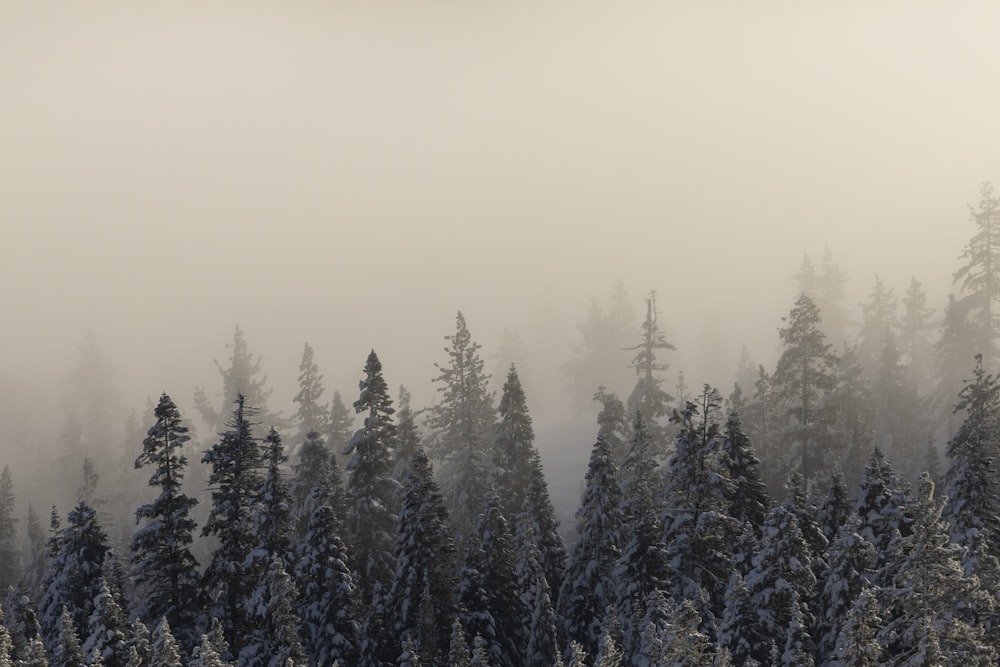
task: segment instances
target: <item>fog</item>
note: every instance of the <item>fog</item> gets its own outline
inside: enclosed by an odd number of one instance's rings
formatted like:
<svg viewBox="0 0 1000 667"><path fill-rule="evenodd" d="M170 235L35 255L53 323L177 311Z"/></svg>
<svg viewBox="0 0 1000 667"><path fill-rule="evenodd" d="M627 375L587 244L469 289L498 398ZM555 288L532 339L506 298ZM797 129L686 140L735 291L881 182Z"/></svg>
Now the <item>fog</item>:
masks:
<svg viewBox="0 0 1000 667"><path fill-rule="evenodd" d="M28 422L35 442L56 436L65 420L58 410L85 335L92 331L107 356L123 406L139 408L165 390L189 413L196 385L214 395L222 386L212 359L224 362L237 323L274 388L273 403L290 415L303 342L313 346L328 389L352 401L367 351L378 351L390 385L406 384L420 406L433 401L435 368L460 309L488 359L497 354L504 328L518 332L529 351L536 422L557 425L567 418L560 367L568 358L592 296L604 302L620 279L639 313L645 293L656 289L662 325L678 349L664 358L694 386L706 380L727 387L743 343L760 363L774 363L778 328L796 296L794 277L805 252L818 264L827 245L849 277L848 306L867 296L876 273L901 296L912 275L923 281L935 309L943 307L962 246L972 233L967 206L977 202L980 182L1000 177L1000 134L997 130L1000 8L995 3L565 2L170 3L27 3L0 0L0 284L3 296L0 458L21 466L30 456L12 423ZM708 370L698 346L712 330L727 357Z"/></svg>

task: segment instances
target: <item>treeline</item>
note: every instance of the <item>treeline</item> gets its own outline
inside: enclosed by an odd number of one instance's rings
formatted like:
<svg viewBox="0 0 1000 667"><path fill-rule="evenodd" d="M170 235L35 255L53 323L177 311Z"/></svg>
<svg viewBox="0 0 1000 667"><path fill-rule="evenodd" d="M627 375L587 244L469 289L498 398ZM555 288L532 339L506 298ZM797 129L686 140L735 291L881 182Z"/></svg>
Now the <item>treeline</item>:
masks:
<svg viewBox="0 0 1000 667"><path fill-rule="evenodd" d="M916 279L906 292L901 316L893 292L878 280L856 323L843 302L844 276L828 252L818 273L807 257L797 277L801 292L779 329L781 355L772 370L743 356L729 396L708 385L692 393L680 373L672 390L665 387L671 343L663 332L655 294L649 294L641 323L630 318L624 291L616 287L612 309L593 304L573 360L564 366L573 398L600 408L575 528L560 531L535 439L525 388L513 363L497 400L480 352L460 312L435 381L439 397L427 410L414 409L404 388L393 401L377 354L368 355L352 411L337 392L329 403L310 345L303 350L294 418L268 409L269 391L238 327L223 377L222 405L197 392L195 410L216 435L196 444L191 425L168 394L126 427L124 462L143 473L143 489L101 490L101 465L82 455L85 443L112 437L107 375L92 354L73 381L92 388L69 415L62 467L73 461L84 470L74 509L64 517L53 505L47 534L33 508L19 531L13 474L0 474L0 585L5 591L0 663L72 665L541 665L852 665L995 664L1000 657L1000 541L1000 388L994 375L1000 317L1000 204L988 183L972 216L976 228L955 278L961 290L938 319ZM145 500L121 518L121 507L140 492ZM617 393L626 380L635 384L624 399Z"/></svg>

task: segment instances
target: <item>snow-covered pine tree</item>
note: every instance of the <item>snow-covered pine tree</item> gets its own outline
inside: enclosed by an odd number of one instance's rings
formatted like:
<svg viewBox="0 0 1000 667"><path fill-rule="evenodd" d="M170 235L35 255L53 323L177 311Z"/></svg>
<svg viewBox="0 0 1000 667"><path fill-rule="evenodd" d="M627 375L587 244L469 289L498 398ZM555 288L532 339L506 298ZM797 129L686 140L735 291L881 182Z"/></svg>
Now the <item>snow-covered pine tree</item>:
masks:
<svg viewBox="0 0 1000 667"><path fill-rule="evenodd" d="M763 526L761 543L753 559L753 569L745 576L752 606L757 609L762 636L773 638L776 646L785 648L789 625L792 619L793 607L797 607L802 615L802 627L809 628L813 621L807 607L815 594L816 578L810 566L812 555L794 514L785 505L778 505L770 510ZM753 656L758 662L766 662L770 657L756 649Z"/></svg>
<svg viewBox="0 0 1000 667"><path fill-rule="evenodd" d="M292 516L295 529L295 543L301 543L305 536L310 518L315 507L313 500L321 496L330 505L342 521L345 515L345 502L341 476L336 457L327 447L321 434L314 431L307 435L298 452L298 463L293 466L293 476L289 483L289 489L292 500ZM320 496L314 494L315 490L320 488L324 490Z"/></svg>
<svg viewBox="0 0 1000 667"><path fill-rule="evenodd" d="M852 511L851 504L843 474L840 470L834 470L831 474L830 488L823 502L817 511L816 520L828 542L832 543L838 536L842 527L847 523L848 518Z"/></svg>
<svg viewBox="0 0 1000 667"><path fill-rule="evenodd" d="M202 531L202 536L214 536L219 544L202 576L202 592L205 597L207 617L220 620L227 642L236 654L241 650L243 638L249 635L250 628L243 605L253 590L254 580L244 576L247 557L257 543L253 519L261 483L262 453L258 442L252 434L254 411L239 394L227 431L222 434L220 440L207 451L202 460L211 467L209 482L212 486L212 507Z"/></svg>
<svg viewBox="0 0 1000 667"><path fill-rule="evenodd" d="M490 376L484 372L484 363L479 352L481 346L473 341L463 314L459 312L456 318L456 332L445 339L451 342L445 349L449 359L447 365L434 364L441 373L434 379L442 398L431 410L427 423L433 431L429 449L432 458L440 462L438 473L457 540L461 544L475 529L477 512L482 505L491 477L494 416L492 395L489 391Z"/></svg>
<svg viewBox="0 0 1000 667"><path fill-rule="evenodd" d="M854 514L849 514L830 546L827 557L828 568L822 579L816 607L819 612L813 634L816 644L816 652L821 664L834 655L838 638L848 623L850 614L859 595L871 585L875 555L874 547L860 535L860 519Z"/></svg>
<svg viewBox="0 0 1000 667"><path fill-rule="evenodd" d="M520 593L524 614L522 621L524 642L524 667L550 667L555 664L559 652L558 648L557 619L554 608L550 588L542 565L539 561L540 556L533 525L529 520L518 524L515 539L517 558L516 568L517 588Z"/></svg>
<svg viewBox="0 0 1000 667"><path fill-rule="evenodd" d="M130 623L129 638L130 663L138 667L142 667L149 665L153 649L152 638L147 625L137 618Z"/></svg>
<svg viewBox="0 0 1000 667"><path fill-rule="evenodd" d="M153 636L152 652L149 665L153 667L182 667L182 662L180 648L171 630L168 620L164 617L157 626Z"/></svg>
<svg viewBox="0 0 1000 667"><path fill-rule="evenodd" d="M711 667L712 661L711 640L698 629L702 624L702 619L692 600L683 599L673 609L665 639L665 665L675 665L683 667Z"/></svg>
<svg viewBox="0 0 1000 667"><path fill-rule="evenodd" d="M334 391L332 399L329 420L329 435L326 443L329 450L333 452L336 457L342 457L345 449L349 443L355 431L354 427L356 414L346 406L339 391Z"/></svg>
<svg viewBox="0 0 1000 667"><path fill-rule="evenodd" d="M106 581L102 578L99 585L99 592L94 601L94 607L87 626L88 636L82 646L84 654L92 661L98 655L103 665L110 667L126 667L130 656L128 639L129 625L127 618L114 596Z"/></svg>
<svg viewBox="0 0 1000 667"><path fill-rule="evenodd" d="M323 376L314 360L313 349L309 343L305 343L301 362L299 368L300 374L298 378L299 390L293 400L298 406L295 419L299 427L299 436L294 444L302 442L309 433L314 432L326 435L329 431L329 416L327 407L321 402L325 389L323 385Z"/></svg>
<svg viewBox="0 0 1000 667"><path fill-rule="evenodd" d="M50 548L54 550L43 580L43 592L39 604L39 620L47 649L53 654L59 642L60 620L64 608L67 609L76 629L86 629L105 573L105 562L108 551L106 535L97 522L96 513L85 501L80 501L67 517L67 526L59 534L58 538L50 540ZM53 524L54 530L58 528L57 518Z"/></svg>
<svg viewBox="0 0 1000 667"><path fill-rule="evenodd" d="M40 636L29 641L25 658L19 667L48 667L50 665L44 644Z"/></svg>
<svg viewBox="0 0 1000 667"><path fill-rule="evenodd" d="M717 643L719 647L728 649L734 664L741 665L755 664L754 654L759 654L759 648L764 642L765 634L745 583L739 571L734 571L729 580L725 601L725 608L720 621Z"/></svg>
<svg viewBox="0 0 1000 667"><path fill-rule="evenodd" d="M910 502L902 482L897 476L879 448L874 447L857 486L854 498L854 512L860 519L859 535L873 545L875 552L872 583L880 587L891 587L895 575L898 570L898 563L893 562L894 542L910 534L912 519L908 514Z"/></svg>
<svg viewBox="0 0 1000 667"><path fill-rule="evenodd" d="M392 477L392 448L396 435L396 428L393 418L394 410L382 372L382 365L373 349L368 357L364 369L365 378L359 383L360 395L354 406L357 413L365 415L363 427L356 432L345 452L352 455L348 468L346 534L351 547L351 569L358 587L362 604L370 604L377 583L387 592L395 567L394 553L398 503L398 484ZM393 658L398 645L393 643Z"/></svg>
<svg viewBox="0 0 1000 667"><path fill-rule="evenodd" d="M525 393L515 367L511 365L504 384L498 408L499 419L495 427L496 445L495 453L494 490L501 499L503 515L512 517L522 509L526 491L531 479L531 462L534 451L534 434L531 417L528 410Z"/></svg>
<svg viewBox="0 0 1000 667"><path fill-rule="evenodd" d="M49 652L52 656L51 667L85 667L84 655L76 625L67 607L64 606L57 622L57 636L52 648Z"/></svg>
<svg viewBox="0 0 1000 667"><path fill-rule="evenodd" d="M513 542L507 522L501 513L499 500L495 493L489 492L485 499L476 530L467 544L466 560L459 589L463 625L469 633L480 637L486 644L491 663L496 667L514 667L523 664L524 643L522 618L525 612L516 584Z"/></svg>
<svg viewBox="0 0 1000 667"><path fill-rule="evenodd" d="M402 641L402 651L396 662L396 667L421 667L423 664L421 656L418 652L414 641L412 637L408 636Z"/></svg>
<svg viewBox="0 0 1000 667"><path fill-rule="evenodd" d="M568 560L565 576L558 600L558 610L563 622L563 637L580 644L587 653L596 654L600 633L600 621L604 612L616 599L614 569L621 555L623 516L621 509L621 491L617 481L617 473L607 444L599 437L591 452L581 505L576 514L578 536ZM571 664L572 660L567 652L566 662Z"/></svg>
<svg viewBox="0 0 1000 667"><path fill-rule="evenodd" d="M740 413L736 410L731 410L727 416L718 446L716 463L723 482L728 481L720 486L725 501L722 511L741 523L748 523L758 535L767 512L771 504L766 485L760 475L760 461L752 448L749 438L744 431Z"/></svg>
<svg viewBox="0 0 1000 667"><path fill-rule="evenodd" d="M982 355L977 355L974 376L960 392L956 412L965 411L965 419L946 447L949 465L946 475L947 500L943 510L943 518L948 523L952 540L967 549L963 563L970 574L975 568L974 558L980 544L987 545L988 549L995 550L1000 546L1000 437L1000 384L995 376L986 372Z"/></svg>
<svg viewBox="0 0 1000 667"><path fill-rule="evenodd" d="M356 616L358 608L357 591L347 562L348 556L340 534L343 528L342 521L331 505L332 490L319 486L313 490L312 511L304 538L299 542L297 563L296 580L300 592L298 612L303 626L303 638L307 654L311 656L311 665L327 665L339 660L343 665L354 664L357 658L359 624Z"/></svg>
<svg viewBox="0 0 1000 667"><path fill-rule="evenodd" d="M295 602L298 595L291 577L287 573L280 554L273 553L266 571L252 596L248 599L246 613L252 629L241 651L239 663L245 667L284 667L289 660L295 665L304 665L307 660L299 633L300 620L295 610Z"/></svg>
<svg viewBox="0 0 1000 667"><path fill-rule="evenodd" d="M622 512L625 523L622 532L627 539L615 569L614 578L617 584L615 605L622 627L621 647L627 657L637 652L646 614L645 603L650 591L665 588L670 574L667 554L661 541L663 533L654 499L655 491L660 482L660 475L651 447L651 442L640 412L636 412L631 442L618 477L622 480Z"/></svg>
<svg viewBox="0 0 1000 667"><path fill-rule="evenodd" d="M895 547L900 553L900 566L893 582L893 587L885 592L887 611L884 615L880 639L894 664L911 664L904 659L912 651L926 642L925 632L931 627L937 632L940 645L949 665L995 665L998 655L984 640L983 617L993 614L992 599L982 590L976 577L966 575L960 562L965 549L949 540L946 523L941 519L942 503L934 497L934 485L926 473L919 482L917 509L912 526L912 534Z"/></svg>
<svg viewBox="0 0 1000 667"><path fill-rule="evenodd" d="M837 639L835 651L829 658L828 667L875 667L884 664L880 658L883 648L878 639L878 633L882 620L879 614L879 607L875 589L866 588L861 591L853 604Z"/></svg>
<svg viewBox="0 0 1000 667"><path fill-rule="evenodd" d="M543 469L540 455L536 449L530 458L530 480L527 487L521 511L515 516L514 521L517 528L530 522L537 544L539 562L543 568L553 600L561 588L564 577L567 559L567 553L560 530L560 525L549 492L548 484Z"/></svg>
<svg viewBox="0 0 1000 667"><path fill-rule="evenodd" d="M1000 264L1000 198L995 193L992 183L984 182L980 190L981 197L976 210L970 206L970 217L978 231L971 237L961 257L967 262L954 274L954 280L961 283L962 288L972 299L971 320L974 326L976 349L984 355L984 365L988 368L995 368L1000 334L1000 272L997 268Z"/></svg>
<svg viewBox="0 0 1000 667"><path fill-rule="evenodd" d="M421 440L416 421L416 414L411 405L411 394L404 386L400 386L397 416L397 434L394 449L395 458L393 468L393 478L404 483L412 471L411 465L417 447L421 445Z"/></svg>
<svg viewBox="0 0 1000 667"><path fill-rule="evenodd" d="M143 442L143 450L135 462L135 468L151 466L154 471L148 485L160 488L160 496L136 509L136 521L142 523L132 537L132 576L135 586L136 616L148 625L165 617L174 629L185 654L193 648L197 638L198 600L198 580L197 563L190 550L196 525L189 513L198 501L183 493L182 486L187 460L182 451L190 436L179 411L168 395L163 393L153 413L157 421L149 430Z"/></svg>
<svg viewBox="0 0 1000 667"><path fill-rule="evenodd" d="M254 508L253 523L257 540L256 546L249 555L245 567L246 576L256 578L268 568L274 555L278 555L283 563L294 567L294 554L292 546L292 496L283 469L283 464L287 461L281 437L272 427L263 442L263 455L267 468Z"/></svg>
<svg viewBox="0 0 1000 667"><path fill-rule="evenodd" d="M471 658L469 651L468 644L465 632L459 617L456 616L451 626L451 635L447 663L448 667L469 667Z"/></svg>
<svg viewBox="0 0 1000 667"><path fill-rule="evenodd" d="M226 656L230 655L230 649L225 637L224 629L217 618L213 618L210 631L202 635L199 647L195 650L189 667L233 667L235 663L227 661Z"/></svg>
<svg viewBox="0 0 1000 667"><path fill-rule="evenodd" d="M457 611L455 592L456 553L443 500L434 479L430 464L421 446L417 443L412 453L409 475L403 486L402 504L398 521L395 556L396 567L388 599L391 606L390 617L393 622L392 635L400 642L408 638L413 639L423 659L433 662L447 653L450 639L450 623ZM434 621L427 625L421 617L428 612Z"/></svg>
<svg viewBox="0 0 1000 667"><path fill-rule="evenodd" d="M627 452L630 436L630 422L625 406L615 393L607 390L604 386L600 386L592 398L602 406L596 418L598 429L597 437L603 439L612 453L612 459L616 467L620 467Z"/></svg>

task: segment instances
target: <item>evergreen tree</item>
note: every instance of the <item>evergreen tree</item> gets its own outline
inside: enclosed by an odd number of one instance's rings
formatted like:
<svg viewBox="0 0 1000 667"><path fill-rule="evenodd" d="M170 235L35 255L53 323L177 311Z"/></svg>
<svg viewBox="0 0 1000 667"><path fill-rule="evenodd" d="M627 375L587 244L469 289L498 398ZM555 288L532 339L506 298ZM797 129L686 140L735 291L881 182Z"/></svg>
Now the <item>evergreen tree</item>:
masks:
<svg viewBox="0 0 1000 667"><path fill-rule="evenodd" d="M491 475L492 456L490 451L493 440L493 417L492 396L488 390L490 378L484 371L484 363L479 354L480 346L472 340L463 315L460 311L457 316L456 333L445 338L451 343L445 350L449 358L448 366L436 365L441 374L433 380L440 384L441 400L431 411L428 423L434 432L431 454L441 463L439 471L447 507L460 543L473 531L476 523L476 512L482 504Z"/></svg>
<svg viewBox="0 0 1000 667"><path fill-rule="evenodd" d="M814 632L817 648L816 654L821 658L834 655L838 638L849 622L850 615L857 599L871 584L872 570L875 558L875 551L871 544L859 534L860 519L852 513L839 528L836 538L831 542L828 559L828 568L822 579L822 586L817 607L821 612Z"/></svg>
<svg viewBox="0 0 1000 667"><path fill-rule="evenodd" d="M87 626L89 633L87 640L83 644L83 653L92 660L99 656L102 663L111 667L125 667L129 660L129 650L128 639L129 625L125 614L111 592L106 581L102 577L98 594L94 600L94 607Z"/></svg>
<svg viewBox="0 0 1000 667"><path fill-rule="evenodd" d="M64 606L58 619L57 628L58 635L51 650L53 667L84 667L85 663L83 650L81 646L75 622L67 607Z"/></svg>
<svg viewBox="0 0 1000 667"><path fill-rule="evenodd" d="M43 583L43 593L39 603L39 620L48 650L53 653L60 640L60 619L64 609L68 610L74 629L87 629L105 572L105 562L108 551L106 535L97 522L95 510L81 500L68 515L67 526L51 544L55 552L49 564Z"/></svg>
<svg viewBox="0 0 1000 667"><path fill-rule="evenodd" d="M137 667L142 666L150 665L153 651L152 637L145 623L138 619L134 619L130 624L129 641L129 647L130 653L129 664Z"/></svg>
<svg viewBox="0 0 1000 667"><path fill-rule="evenodd" d="M982 355L977 355L974 377L960 392L956 412L964 410L966 418L947 446L949 466L946 476L947 496L943 517L950 527L950 534L953 541L967 549L966 572L973 572L974 564L970 558L974 556L981 543L994 552L1000 545L1000 479L998 475L998 458L1000 454L1000 385L995 376L986 372Z"/></svg>
<svg viewBox="0 0 1000 667"><path fill-rule="evenodd" d="M802 614L801 627L809 627L813 622L807 606L815 593L816 578L811 569L812 555L800 529L795 514L782 504L771 509L764 524L760 546L753 559L753 568L746 577L746 584L750 594L751 605L758 610L759 626L763 636L773 638L776 646L785 647L788 637L788 630L794 614ZM770 657L761 651L762 647L755 647L753 657L759 662L766 662Z"/></svg>
<svg viewBox="0 0 1000 667"><path fill-rule="evenodd" d="M636 653L643 628L642 623L646 615L645 602L651 592L665 587L670 574L667 554L661 542L663 531L659 520L654 494L661 480L651 449L649 436L640 412L636 412L632 442L621 471L622 489L623 536L627 537L613 578L618 582L616 593L617 613L623 627L620 643L627 656Z"/></svg>
<svg viewBox="0 0 1000 667"><path fill-rule="evenodd" d="M867 302L862 305L862 322L858 337L858 354L862 364L870 377L874 377L879 366L882 353L888 341L894 339L899 328L899 320L897 314L897 301L893 290L885 285L880 277L876 275L874 286Z"/></svg>
<svg viewBox="0 0 1000 667"><path fill-rule="evenodd" d="M838 637L835 653L829 664L833 667L876 667L883 664L880 660L882 648L877 636L881 621L878 611L879 606L874 591L870 588L865 588L860 592L849 613L845 624Z"/></svg>
<svg viewBox="0 0 1000 667"><path fill-rule="evenodd" d="M183 425L180 413L173 401L164 392L154 412L157 421L149 430L143 442L143 450L135 462L135 467L151 466L155 469L148 485L160 488L160 494L153 502L140 506L136 511L136 521L145 523L135 532L132 541L132 575L137 593L135 614L148 625L165 617L175 630L186 652L195 645L198 610L198 580L197 563L190 550L196 525L189 512L198 502L181 491L187 459L181 452L189 439L187 427Z"/></svg>
<svg viewBox="0 0 1000 667"><path fill-rule="evenodd" d="M397 413L398 420L396 441L394 446L395 456L393 478L401 482L405 481L412 472L412 462L417 448L421 446L421 440L416 421L416 414L411 405L411 393L403 386L399 387L399 409Z"/></svg>
<svg viewBox="0 0 1000 667"><path fill-rule="evenodd" d="M668 370L668 364L657 361L656 350L676 350L675 346L667 341L658 323L655 292L651 292L646 301L646 317L642 325L642 335L640 344L627 349L637 350L632 365L638 378L637 382L628 401L629 413L633 414L637 411L641 413L648 429L654 451L661 454L666 451L668 444L666 425L660 421L668 416L673 397L662 388L662 378L657 375Z"/></svg>
<svg viewBox="0 0 1000 667"><path fill-rule="evenodd" d="M525 612L516 584L513 541L506 519L502 516L496 494L491 492L486 497L476 530L467 547L466 561L459 589L465 629L479 637L486 643L491 663L497 667L513 667L521 664L524 643L522 618Z"/></svg>
<svg viewBox="0 0 1000 667"><path fill-rule="evenodd" d="M609 392L602 385L592 398L601 404L601 409L597 416L598 432L598 437L604 441L612 453L612 459L616 467L621 465L627 452L629 440L631 436L628 416L624 405L615 393Z"/></svg>
<svg viewBox="0 0 1000 667"><path fill-rule="evenodd" d="M341 476L336 457L324 444L322 435L314 431L309 433L299 450L299 461L293 468L293 476L289 484L289 490L292 501L292 517L295 529L296 542L301 542L307 531L309 521L315 508L315 500L321 498L330 505L341 520L345 517L345 502Z"/></svg>
<svg viewBox="0 0 1000 667"><path fill-rule="evenodd" d="M25 659L23 662L23 667L49 667L49 662L42 639L37 637L29 642ZM80 663L69 663L74 665L82 664L82 655Z"/></svg>
<svg viewBox="0 0 1000 667"><path fill-rule="evenodd" d="M978 209L970 208L970 218L977 228L960 257L966 262L954 275L954 279L972 299L971 311L977 351L983 355L985 368L991 369L995 368L997 344L1000 330L1000 252L1000 198L995 193L991 183L986 182L981 185Z"/></svg>
<svg viewBox="0 0 1000 667"><path fill-rule="evenodd" d="M785 433L786 443L796 451L803 478L810 479L820 468L821 461L814 450L816 415L820 399L834 387L833 365L835 358L819 326L822 319L819 310L810 298L804 295L799 297L789 315L782 320L788 324L779 331L783 349L772 379L777 402L784 407L790 424Z"/></svg>
<svg viewBox="0 0 1000 667"><path fill-rule="evenodd" d="M903 298L903 314L900 320L899 349L908 372L908 378L917 388L921 394L925 394L931 390L933 355L932 332L935 328L934 317L934 310L927 305L926 291L916 278L911 278L910 284Z"/></svg>
<svg viewBox="0 0 1000 667"><path fill-rule="evenodd" d="M943 439L949 439L958 429L958 419L954 411L955 398L964 387L968 361L981 352L977 347L970 312L971 304L970 297L955 299L953 295L949 295L940 335L934 346L935 364L934 385L932 399L935 415L943 428L939 430L939 435L943 434Z"/></svg>
<svg viewBox="0 0 1000 667"><path fill-rule="evenodd" d="M531 480L531 463L534 450L534 434L524 392L516 368L511 366L507 375L498 409L499 421L495 427L496 439L495 482L494 489L502 501L502 511L507 516L513 516L522 509L527 487Z"/></svg>
<svg viewBox="0 0 1000 667"><path fill-rule="evenodd" d="M490 655L490 649L488 643L483 637L476 635L473 644L473 649L470 661L470 667L493 667Z"/></svg>
<svg viewBox="0 0 1000 667"><path fill-rule="evenodd" d="M262 361L251 354L241 328L236 325L232 344L228 346L232 351L228 365L225 369L216 359L215 364L223 380L221 410L216 408L209 399L201 387L196 390L195 402L196 408L205 422L213 432L220 432L230 427L227 418L227 407L242 400L248 406L253 406L255 413L261 415L261 421L273 427L284 427L286 421L277 413L270 412L267 408L267 401L272 391L267 385L267 378L259 375Z"/></svg>
<svg viewBox="0 0 1000 667"><path fill-rule="evenodd" d="M829 246L825 246L821 267L821 272L818 277L814 299L817 306L824 315L821 328L826 338L834 344L839 345L847 339L848 331L851 323L849 314L845 305L845 288L847 281L847 274L834 262L832 252Z"/></svg>
<svg viewBox="0 0 1000 667"><path fill-rule="evenodd" d="M540 557L532 524L527 522L519 525L516 540L518 558L516 568L517 591L519 591L524 614L522 618L522 635L524 639L524 667L550 667L555 664L558 654L557 618L554 609L550 588L542 565L539 561Z"/></svg>
<svg viewBox="0 0 1000 667"><path fill-rule="evenodd" d="M718 647L728 650L734 663L738 665L754 664L754 655L759 653L759 646L764 645L765 632L758 619L757 610L753 605L750 594L739 571L734 571L729 579L725 601L725 607L718 630Z"/></svg>
<svg viewBox="0 0 1000 667"><path fill-rule="evenodd" d="M455 544L449 530L447 513L426 455L418 444L413 455L410 474L403 487L402 505L398 521L395 556L396 568L388 599L391 605L390 616L393 620L393 632L398 641L413 638L422 657L432 662L447 654L450 637L450 621L457 612L454 574L456 566ZM425 625L422 612L431 614L432 622Z"/></svg>
<svg viewBox="0 0 1000 667"><path fill-rule="evenodd" d="M299 368L300 374L298 378L299 390L293 400L299 405L295 418L300 430L300 440L304 439L309 433L314 432L325 434L329 431L329 416L326 406L321 403L322 397L325 390L322 382L323 378L313 358L313 350L309 343L305 343L301 362Z"/></svg>
<svg viewBox="0 0 1000 667"><path fill-rule="evenodd" d="M447 663L449 667L469 667L471 659L465 633L460 620L456 615L451 627L451 637Z"/></svg>
<svg viewBox="0 0 1000 667"><path fill-rule="evenodd" d="M421 657L418 653L414 642L412 638L408 636L402 643L402 652L397 660L397 667L421 667L422 663Z"/></svg>
<svg viewBox="0 0 1000 667"><path fill-rule="evenodd" d="M872 452L856 490L854 502L854 512L860 519L859 534L875 547L873 584L885 587L891 586L898 564L892 561L893 544L902 537L909 535L912 520L908 513L909 501L900 481L877 446Z"/></svg>
<svg viewBox="0 0 1000 667"><path fill-rule="evenodd" d="M164 617L159 624L154 633L150 667L182 667L181 655L179 646L171 631L168 620Z"/></svg>
<svg viewBox="0 0 1000 667"><path fill-rule="evenodd" d="M786 452L781 442L783 425L782 418L782 408L775 390L772 376L767 373L763 365L757 367L757 375L753 387L753 398L744 409L745 425L747 436L759 455L762 463L762 478L770 492L780 491L783 479L781 471L787 467Z"/></svg>
<svg viewBox="0 0 1000 667"><path fill-rule="evenodd" d="M355 414L345 405L339 392L335 390L331 402L331 408L328 422L329 426L329 435L327 441L327 447L338 457L342 456L354 433Z"/></svg>
<svg viewBox="0 0 1000 667"><path fill-rule="evenodd" d="M665 640L666 646L665 656L667 665L676 665L682 667L710 667L712 663L711 644L709 638L699 631L702 620L693 602L689 599L684 599L675 608L672 613Z"/></svg>
<svg viewBox="0 0 1000 667"><path fill-rule="evenodd" d="M932 627L938 635L932 643L939 641L941 649L948 658L947 664L978 665L994 665L998 654L984 642L984 629L980 620L971 615L973 609L984 615L994 613L991 601L980 589L978 579L965 574L960 561L964 548L949 541L946 524L941 519L942 503L934 497L934 484L925 474L919 483L919 495L912 533L899 546L902 561L891 588L886 591L886 603L890 609L880 634L881 642L887 649L895 664L924 664L907 662L904 658L915 648L927 645L926 631Z"/></svg>
<svg viewBox="0 0 1000 667"><path fill-rule="evenodd" d="M219 543L203 575L202 589L209 618L219 618L229 646L237 653L242 647L242 641L249 633L250 628L243 604L252 592L255 581L246 575L246 560L257 541L254 520L261 482L262 454L258 442L252 435L252 416L254 412L239 395L228 429L204 456L202 461L212 467L209 482L212 486L212 507L202 531L202 536L214 536Z"/></svg>
<svg viewBox="0 0 1000 667"><path fill-rule="evenodd" d="M249 554L248 572L262 572L267 569L273 555L278 555L284 563L293 563L292 532L292 498L289 485L284 476L283 465L287 460L281 438L275 429L271 428L264 441L264 459L267 465L265 476L258 494L253 521L257 538L257 547Z"/></svg>
<svg viewBox="0 0 1000 667"><path fill-rule="evenodd" d="M397 483L391 477L392 466L391 451L396 435L392 403L377 355L372 351L368 357L364 370L365 378L359 383L360 395L354 406L357 413L365 415L363 427L356 432L347 450L352 456L348 469L347 501L348 505L346 533L352 548L351 572L355 575L362 603L371 602L376 583L387 589L395 569L394 552L397 516Z"/></svg>
<svg viewBox="0 0 1000 667"><path fill-rule="evenodd" d="M252 630L240 655L240 664L249 667L261 666L282 667L289 661L295 666L307 663L299 632L300 620L295 610L295 602L298 595L291 577L287 574L281 555L275 552L271 557L267 570L249 601L247 612Z"/></svg>
<svg viewBox="0 0 1000 667"><path fill-rule="evenodd" d="M0 592L5 592L18 581L21 573L21 556L17 526L17 520L14 514L16 505L13 482L13 477L8 466L5 465L0 476Z"/></svg>
<svg viewBox="0 0 1000 667"><path fill-rule="evenodd" d="M759 532L770 504L767 487L760 475L760 462L743 427L740 413L734 410L729 413L719 442L718 457L719 474L729 483L722 486L724 501L723 512L740 522L751 525L755 532Z"/></svg>
<svg viewBox="0 0 1000 667"><path fill-rule="evenodd" d="M192 662L188 667L232 667L235 663L228 662L226 657L230 655L230 649L222 626L217 617L213 618L210 632L201 636L200 646L195 650Z"/></svg>
<svg viewBox="0 0 1000 667"><path fill-rule="evenodd" d="M296 579L300 592L298 612L303 624L306 653L311 656L311 665L327 665L339 660L343 664L354 664L357 654L359 626L355 615L358 608L357 591L349 568L347 551L339 535L342 530L342 521L331 505L331 490L320 486L313 489L313 508L304 538L299 542Z"/></svg>
<svg viewBox="0 0 1000 667"><path fill-rule="evenodd" d="M621 491L616 478L616 471L608 446L598 437L590 457L581 506L576 514L578 537L568 560L565 576L558 600L558 609L564 625L563 637L579 642L584 651L595 655L600 634L600 618L607 606L615 602L616 592L614 569L621 554L622 537L620 532L624 519L621 509ZM567 655L567 663L572 663L571 657Z"/></svg>
<svg viewBox="0 0 1000 667"><path fill-rule="evenodd" d="M829 544L839 536L841 528L845 525L852 510L849 496L842 472L835 469L831 474L830 488L822 504L817 510L816 520Z"/></svg>

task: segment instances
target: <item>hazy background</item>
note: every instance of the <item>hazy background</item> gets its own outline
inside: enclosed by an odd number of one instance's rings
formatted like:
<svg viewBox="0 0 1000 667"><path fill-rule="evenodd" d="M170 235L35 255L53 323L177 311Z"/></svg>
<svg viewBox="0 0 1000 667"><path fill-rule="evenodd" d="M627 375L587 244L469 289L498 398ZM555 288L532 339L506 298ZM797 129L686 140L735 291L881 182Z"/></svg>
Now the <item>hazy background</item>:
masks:
<svg viewBox="0 0 1000 667"><path fill-rule="evenodd" d="M212 359L226 361L235 323L240 325L275 389L272 403L290 414L303 342L312 343L330 395L337 388L350 403L368 349L378 350L390 385L406 384L420 406L433 400L435 368L460 308L485 356L495 355L504 327L518 331L529 348L536 389L529 401L541 425L564 420L559 371L593 295L604 301L621 278L639 312L647 290L658 290L662 323L679 349L666 357L695 387L705 379L728 387L732 379L698 366L698 344L713 320L734 365L743 342L759 362L774 363L778 328L796 296L793 277L805 251L819 264L826 243L849 278L849 307L865 299L877 272L901 296L913 274L926 285L932 306L942 308L962 246L973 231L966 206L977 202L980 181L1000 178L1000 6L992 2L422 2L42 3L0 0L0 401L0 421L30 418L56 434L64 421L56 405L88 330L103 344L124 404L139 408L166 390L193 419L193 387L221 388ZM6 428L0 463L32 455Z"/></svg>

